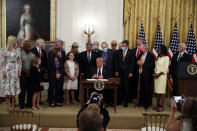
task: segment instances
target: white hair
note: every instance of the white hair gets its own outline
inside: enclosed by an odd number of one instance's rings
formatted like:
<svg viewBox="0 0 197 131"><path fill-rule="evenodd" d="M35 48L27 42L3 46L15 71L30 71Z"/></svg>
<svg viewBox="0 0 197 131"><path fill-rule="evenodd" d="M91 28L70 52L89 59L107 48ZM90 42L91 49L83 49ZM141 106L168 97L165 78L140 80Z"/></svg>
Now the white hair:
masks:
<svg viewBox="0 0 197 131"><path fill-rule="evenodd" d="M24 6L24 10L27 10L25 9L30 8L30 5L29 4L25 4Z"/></svg>
<svg viewBox="0 0 197 131"><path fill-rule="evenodd" d="M40 38L39 37L36 41L36 45L40 44L43 40L44 42L44 39Z"/></svg>
<svg viewBox="0 0 197 131"><path fill-rule="evenodd" d="M186 44L184 43L180 43L180 46L185 49L187 48Z"/></svg>

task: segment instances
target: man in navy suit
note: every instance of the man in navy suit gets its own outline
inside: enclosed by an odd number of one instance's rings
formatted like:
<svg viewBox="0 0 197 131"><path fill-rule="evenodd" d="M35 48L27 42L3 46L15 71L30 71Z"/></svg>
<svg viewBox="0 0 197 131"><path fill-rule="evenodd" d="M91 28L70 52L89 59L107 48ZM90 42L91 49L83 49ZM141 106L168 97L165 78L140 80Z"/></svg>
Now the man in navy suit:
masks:
<svg viewBox="0 0 197 131"><path fill-rule="evenodd" d="M153 72L155 65L155 60L153 54L151 54L148 50L148 46L145 44L141 44L140 47L141 54L139 56L137 60L138 70L138 76L140 75L140 82L139 88L140 86L139 99L139 103L146 109L148 109L152 104L152 90L151 85L153 78Z"/></svg>
<svg viewBox="0 0 197 131"><path fill-rule="evenodd" d="M107 79L111 77L112 75L109 70L108 71L106 67L104 67L103 62L103 58L97 58L96 61L96 67L92 67L91 69L90 78L97 79Z"/></svg>
<svg viewBox="0 0 197 131"><path fill-rule="evenodd" d="M47 69L47 60L48 62L47 57L46 51L43 49L45 47L45 43L44 39L38 38L36 41L36 47L35 47L31 50L35 55L36 56L41 58L41 63L40 68L42 75L43 81L44 79L44 74Z"/></svg>
<svg viewBox="0 0 197 131"><path fill-rule="evenodd" d="M110 71L104 66L104 62L103 58L97 58L96 61L96 67L92 67L91 70L90 77L94 79L107 79L112 77L112 75L111 71ZM104 90L100 93L102 93L104 97L104 102L108 105L112 104L110 103L112 99L111 98L111 94L108 93L112 93L108 91L110 90ZM92 90L93 91L92 89L90 92L90 94Z"/></svg>
<svg viewBox="0 0 197 131"><path fill-rule="evenodd" d="M123 99L124 103L123 106L126 107L128 107L129 97L129 88L133 88L130 85L130 81L133 76L134 62L133 55L134 57L133 51L128 48L129 44L129 41L125 40L122 43L122 45L121 50L118 50L116 55L115 70L115 75L120 78L120 87L118 89L118 104L122 104L121 103Z"/></svg>
<svg viewBox="0 0 197 131"><path fill-rule="evenodd" d="M180 43L178 49L179 52L173 56L172 61L170 66L170 70L169 70L171 77L172 75L173 83L173 95L178 95L177 88L177 73L176 75L177 71L178 65L180 62L192 62L192 58L188 53L187 55L186 49L186 45L184 43Z"/></svg>

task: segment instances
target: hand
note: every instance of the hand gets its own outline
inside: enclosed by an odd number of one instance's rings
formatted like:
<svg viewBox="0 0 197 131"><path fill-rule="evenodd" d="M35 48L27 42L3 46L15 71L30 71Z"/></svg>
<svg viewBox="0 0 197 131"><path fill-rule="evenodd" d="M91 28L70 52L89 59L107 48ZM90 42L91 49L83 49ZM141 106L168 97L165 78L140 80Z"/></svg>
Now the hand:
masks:
<svg viewBox="0 0 197 131"><path fill-rule="evenodd" d="M137 63L137 64L141 66L142 64L143 66L143 61L142 60L138 60Z"/></svg>
<svg viewBox="0 0 197 131"><path fill-rule="evenodd" d="M175 102L172 98L171 101L171 112L174 113L177 111L177 107Z"/></svg>
<svg viewBox="0 0 197 131"><path fill-rule="evenodd" d="M2 74L4 79L8 78L7 77L7 73L5 72L1 72L4 74Z"/></svg>
<svg viewBox="0 0 197 131"><path fill-rule="evenodd" d="M154 78L157 79L158 79L159 75L158 77L158 74L153 74Z"/></svg>
<svg viewBox="0 0 197 131"><path fill-rule="evenodd" d="M115 76L118 77L119 76L118 72L115 72Z"/></svg>
<svg viewBox="0 0 197 131"><path fill-rule="evenodd" d="M95 79L97 78L97 75L95 74L91 77Z"/></svg>
<svg viewBox="0 0 197 131"><path fill-rule="evenodd" d="M56 78L59 79L60 79L61 74L56 74Z"/></svg>
<svg viewBox="0 0 197 131"><path fill-rule="evenodd" d="M103 77L104 76L100 75L99 74L98 79L103 79Z"/></svg>
<svg viewBox="0 0 197 131"><path fill-rule="evenodd" d="M21 72L18 72L18 76L20 79L21 73Z"/></svg>
<svg viewBox="0 0 197 131"><path fill-rule="evenodd" d="M78 77L74 76L72 78L73 81L77 79L76 78Z"/></svg>
<svg viewBox="0 0 197 131"><path fill-rule="evenodd" d="M131 73L130 72L128 76L129 78L133 77L133 74Z"/></svg>

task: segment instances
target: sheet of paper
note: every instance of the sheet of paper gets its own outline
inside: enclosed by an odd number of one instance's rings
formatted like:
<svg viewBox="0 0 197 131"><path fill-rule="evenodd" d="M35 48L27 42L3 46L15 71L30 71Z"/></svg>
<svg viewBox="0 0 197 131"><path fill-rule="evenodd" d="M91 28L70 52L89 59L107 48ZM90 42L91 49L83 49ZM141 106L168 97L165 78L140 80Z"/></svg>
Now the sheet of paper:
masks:
<svg viewBox="0 0 197 131"><path fill-rule="evenodd" d="M87 81L94 81L99 80L104 81L108 81L108 79L87 79Z"/></svg>

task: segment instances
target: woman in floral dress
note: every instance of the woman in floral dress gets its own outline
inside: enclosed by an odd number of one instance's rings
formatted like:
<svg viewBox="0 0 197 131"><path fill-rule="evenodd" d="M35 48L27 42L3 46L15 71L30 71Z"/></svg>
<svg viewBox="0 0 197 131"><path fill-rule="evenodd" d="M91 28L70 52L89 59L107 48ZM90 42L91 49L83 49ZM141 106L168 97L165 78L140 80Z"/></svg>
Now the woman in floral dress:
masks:
<svg viewBox="0 0 197 131"><path fill-rule="evenodd" d="M14 36L9 36L7 42L7 46L5 50L5 48L1 49L0 54L1 59L0 60L0 65L2 72L2 79L0 89L0 96L2 96L6 97L6 102L7 106L6 111L9 111L10 109L10 103L9 99L11 95L12 99L12 102L11 109L14 110L15 104L15 96L19 94L20 92L20 87L19 78L21 74L21 55L17 49L17 44L16 37Z"/></svg>

